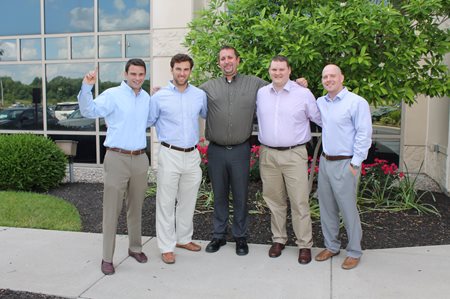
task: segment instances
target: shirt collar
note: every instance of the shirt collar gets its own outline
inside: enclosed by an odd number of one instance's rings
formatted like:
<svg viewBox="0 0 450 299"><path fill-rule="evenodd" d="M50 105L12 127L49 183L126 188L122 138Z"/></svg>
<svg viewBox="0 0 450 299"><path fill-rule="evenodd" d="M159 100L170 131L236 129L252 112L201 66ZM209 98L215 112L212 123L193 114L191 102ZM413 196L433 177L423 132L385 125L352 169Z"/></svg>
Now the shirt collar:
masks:
<svg viewBox="0 0 450 299"><path fill-rule="evenodd" d="M348 90L345 86L336 96L334 100L335 101L337 101L342 100L349 91ZM332 101L332 100L329 96L329 95L328 93L325 97L326 100L328 101Z"/></svg>
<svg viewBox="0 0 450 299"><path fill-rule="evenodd" d="M135 94L134 90L127 84L127 80L123 80L121 84L121 87L125 88L134 94ZM136 95L137 96L139 96L142 90L142 87Z"/></svg>
<svg viewBox="0 0 450 299"><path fill-rule="evenodd" d="M289 79L282 89L283 90L289 92L290 92L293 83L295 84L297 84L292 81L290 80ZM273 85L273 83L270 83L269 86L270 90L274 92L277 92Z"/></svg>
<svg viewBox="0 0 450 299"><path fill-rule="evenodd" d="M169 80L169 88L174 91L180 92L177 87L173 84L173 80ZM190 85L191 84L187 83L187 87L186 88L183 92L187 91L190 87Z"/></svg>
<svg viewBox="0 0 450 299"><path fill-rule="evenodd" d="M226 83L231 83L236 80L240 77L239 73L237 73L231 78L233 79L229 82L226 76L223 77L223 79L224 79Z"/></svg>

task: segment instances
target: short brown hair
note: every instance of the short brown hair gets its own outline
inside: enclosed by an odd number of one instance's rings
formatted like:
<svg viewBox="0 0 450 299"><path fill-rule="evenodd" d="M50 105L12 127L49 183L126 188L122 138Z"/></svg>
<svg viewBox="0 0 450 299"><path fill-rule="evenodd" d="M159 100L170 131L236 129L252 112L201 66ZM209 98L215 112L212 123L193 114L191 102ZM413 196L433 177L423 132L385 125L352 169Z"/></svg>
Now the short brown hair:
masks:
<svg viewBox="0 0 450 299"><path fill-rule="evenodd" d="M286 62L286 63L289 69L291 67L290 65L287 57L281 55L277 55L273 57L271 61ZM270 68L270 65L269 66Z"/></svg>
<svg viewBox="0 0 450 299"><path fill-rule="evenodd" d="M221 47L218 53L218 59L220 59L220 53L221 51L226 49L227 50L233 50L235 54L236 58L239 58L240 56L237 50L233 47L228 45L225 45Z"/></svg>
<svg viewBox="0 0 450 299"><path fill-rule="evenodd" d="M189 55L183 54L175 54L171 59L170 64L171 68L173 68L176 62L177 63L188 61L190 64L190 69L192 69L194 65L194 61L193 60Z"/></svg>
<svg viewBox="0 0 450 299"><path fill-rule="evenodd" d="M145 62L141 59L137 58L133 58L133 59L128 60L125 67L125 72L128 73L129 68L131 65L140 66L144 67L145 73L146 71L146 66Z"/></svg>

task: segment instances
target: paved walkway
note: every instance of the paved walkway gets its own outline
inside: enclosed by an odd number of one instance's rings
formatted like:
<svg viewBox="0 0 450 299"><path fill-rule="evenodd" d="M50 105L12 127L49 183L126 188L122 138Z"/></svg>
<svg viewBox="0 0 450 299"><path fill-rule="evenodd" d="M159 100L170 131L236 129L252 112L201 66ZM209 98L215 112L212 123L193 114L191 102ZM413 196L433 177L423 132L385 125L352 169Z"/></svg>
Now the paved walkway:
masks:
<svg viewBox="0 0 450 299"><path fill-rule="evenodd" d="M116 275L104 276L100 270L102 235L97 234L0 227L0 288L33 292L72 298L202 298L243 298L247 299L284 298L406 298L450 298L450 245L376 250L366 250L359 266L352 270L342 270L340 266L345 256L344 251L330 261L320 262L313 261L307 265L297 263L298 251L295 247L287 247L279 258L269 258L267 254L269 246L250 244L250 253L246 256L237 256L234 252L234 243L229 243L216 253L192 252L176 248L177 262L171 266L162 263L154 238L144 238L144 252L149 256L149 262L141 265L127 255L127 236L118 236L115 257ZM313 247L313 256L321 250ZM200 241L204 248L208 242Z"/></svg>

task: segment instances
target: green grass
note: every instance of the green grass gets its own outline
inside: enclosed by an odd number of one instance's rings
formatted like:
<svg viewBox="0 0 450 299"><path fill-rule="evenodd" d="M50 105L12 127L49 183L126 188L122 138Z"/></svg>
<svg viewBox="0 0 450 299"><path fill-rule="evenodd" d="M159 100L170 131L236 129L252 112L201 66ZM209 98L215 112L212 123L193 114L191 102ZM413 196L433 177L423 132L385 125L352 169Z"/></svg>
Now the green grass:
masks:
<svg viewBox="0 0 450 299"><path fill-rule="evenodd" d="M80 216L76 208L70 203L54 196L27 192L0 191L0 226L44 229L70 231L81 231L81 221Z"/></svg>

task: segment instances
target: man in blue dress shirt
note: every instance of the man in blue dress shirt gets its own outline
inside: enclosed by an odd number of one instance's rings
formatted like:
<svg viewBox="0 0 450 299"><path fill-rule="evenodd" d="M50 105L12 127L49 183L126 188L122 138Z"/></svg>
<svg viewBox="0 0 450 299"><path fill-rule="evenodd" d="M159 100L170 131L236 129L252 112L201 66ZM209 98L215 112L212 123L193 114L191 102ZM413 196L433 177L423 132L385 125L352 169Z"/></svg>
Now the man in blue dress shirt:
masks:
<svg viewBox="0 0 450 299"><path fill-rule="evenodd" d="M198 191L202 178L202 174L200 166L201 158L196 146L199 140L199 117L206 118L207 110L207 100L205 92L198 88L189 84L188 80L194 64L192 58L184 54L178 54L173 56L170 63L173 80L166 86L152 96L149 122L156 126L157 135L161 145L158 157L157 190L156 201L156 229L158 246L162 254L162 260L169 265L175 263L174 247L178 247L193 251L200 251L202 247L192 242L193 226L193 217Z"/></svg>
<svg viewBox="0 0 450 299"><path fill-rule="evenodd" d="M339 238L339 211L342 215L348 238L347 255L342 265L343 269L352 269L358 265L362 253L361 246L362 230L356 202L357 188L361 163L366 159L371 143L372 130L371 115L368 102L363 98L349 91L343 85L344 77L338 65L329 64L322 71L322 83L328 94L319 98L317 102L322 118L322 130L323 152L319 167L318 190L322 230L326 248L315 257L315 261L325 261L339 253L341 244Z"/></svg>
<svg viewBox="0 0 450 299"><path fill-rule="evenodd" d="M107 275L114 274L113 258L117 226L117 222L125 199L127 210L127 224L129 239L129 255L141 263L147 262L147 256L142 252L141 231L142 206L147 188L147 176L149 161L146 152L146 129L149 125L148 123L150 98L149 94L141 88L146 76L146 66L144 61L140 59L131 59L126 63L124 75L125 79L120 86L107 89L94 100L91 90L96 81L97 71L92 71L85 75L78 98L81 113L84 117L91 118L104 117L108 128L104 145L107 149L104 161L103 225L103 257L101 267L103 273Z"/></svg>

